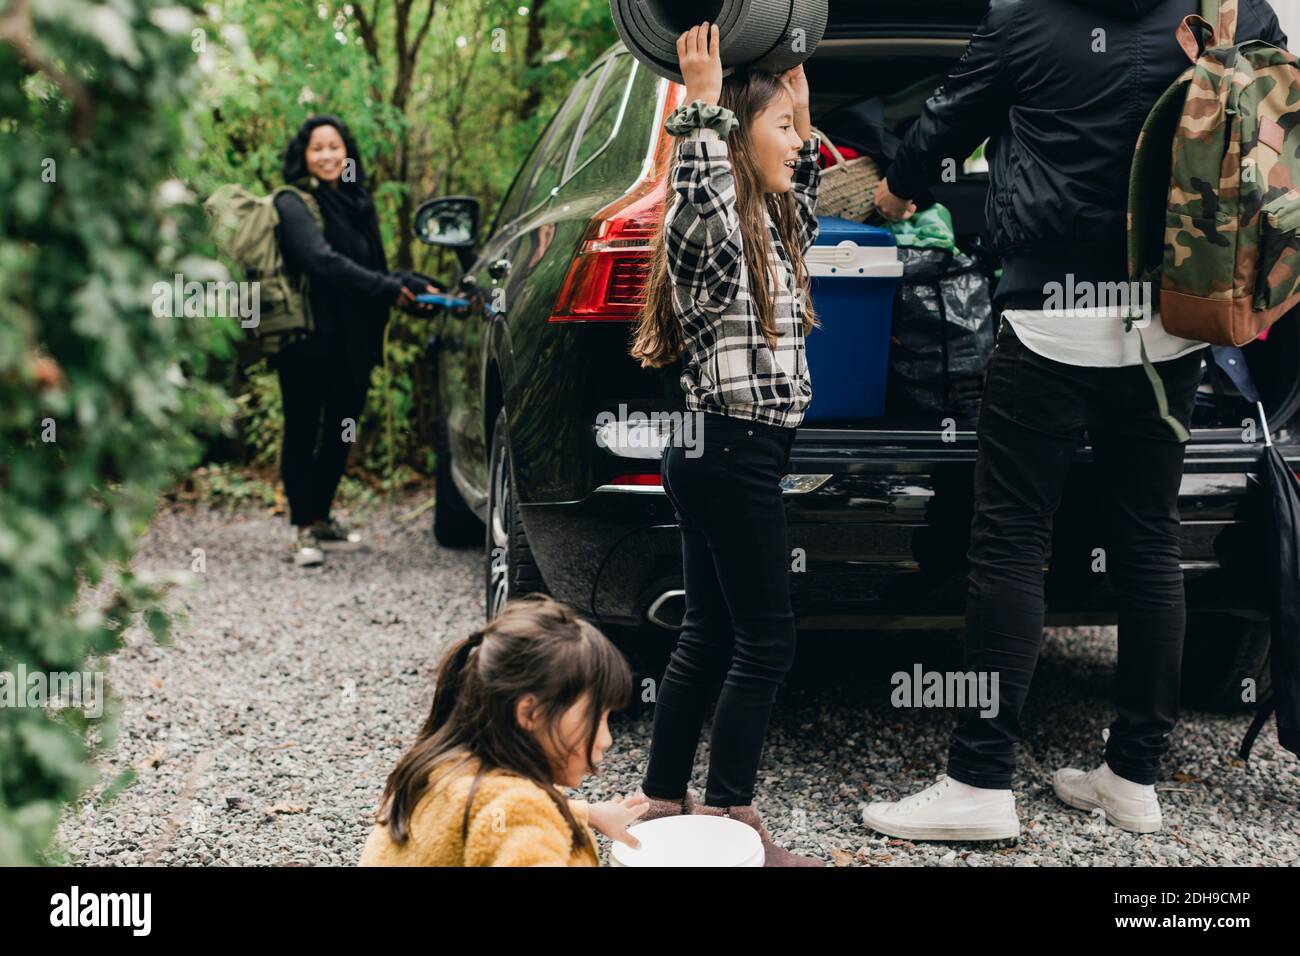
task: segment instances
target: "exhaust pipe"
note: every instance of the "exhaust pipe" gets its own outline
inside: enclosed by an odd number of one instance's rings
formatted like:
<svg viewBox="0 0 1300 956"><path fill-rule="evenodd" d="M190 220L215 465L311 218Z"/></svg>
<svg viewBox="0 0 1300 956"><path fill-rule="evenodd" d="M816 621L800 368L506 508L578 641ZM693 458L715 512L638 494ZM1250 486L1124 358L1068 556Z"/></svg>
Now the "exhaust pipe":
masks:
<svg viewBox="0 0 1300 956"><path fill-rule="evenodd" d="M680 630L684 613L684 589L677 588L664 591L653 600L646 611L646 617L649 622L664 629L674 631Z"/></svg>

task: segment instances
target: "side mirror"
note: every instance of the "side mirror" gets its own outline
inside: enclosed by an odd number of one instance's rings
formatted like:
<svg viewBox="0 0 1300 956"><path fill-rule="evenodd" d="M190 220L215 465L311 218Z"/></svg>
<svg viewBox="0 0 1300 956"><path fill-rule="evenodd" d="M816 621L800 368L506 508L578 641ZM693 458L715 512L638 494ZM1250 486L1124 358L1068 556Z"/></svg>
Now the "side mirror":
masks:
<svg viewBox="0 0 1300 956"><path fill-rule="evenodd" d="M450 196L427 200L417 208L414 223L414 235L426 244L444 246L459 250L464 249L472 250L476 243L480 208L478 199L467 196Z"/></svg>

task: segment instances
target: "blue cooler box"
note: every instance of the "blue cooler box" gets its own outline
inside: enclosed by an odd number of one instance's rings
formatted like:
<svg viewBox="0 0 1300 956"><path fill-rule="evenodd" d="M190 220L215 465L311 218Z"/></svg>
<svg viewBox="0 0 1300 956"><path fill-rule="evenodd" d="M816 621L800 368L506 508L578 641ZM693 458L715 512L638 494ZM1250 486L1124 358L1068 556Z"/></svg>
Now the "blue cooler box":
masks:
<svg viewBox="0 0 1300 956"><path fill-rule="evenodd" d="M884 410L893 301L903 270L891 230L835 217L819 217L820 234L806 257L813 301L822 327L811 332L806 341L807 358L812 382L813 400L803 419L805 424L838 420L882 417Z"/></svg>

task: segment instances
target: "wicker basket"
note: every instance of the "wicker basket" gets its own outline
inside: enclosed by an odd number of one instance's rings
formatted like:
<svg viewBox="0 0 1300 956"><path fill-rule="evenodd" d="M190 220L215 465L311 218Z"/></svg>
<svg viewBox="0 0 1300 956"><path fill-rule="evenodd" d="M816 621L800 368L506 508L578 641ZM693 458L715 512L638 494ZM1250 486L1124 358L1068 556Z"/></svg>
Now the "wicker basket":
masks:
<svg viewBox="0 0 1300 956"><path fill-rule="evenodd" d="M874 214L874 192L881 179L879 168L872 158L867 156L846 160L833 143L823 132L813 128L836 161L836 165L821 170L817 204L818 215L836 216L859 222L867 222Z"/></svg>

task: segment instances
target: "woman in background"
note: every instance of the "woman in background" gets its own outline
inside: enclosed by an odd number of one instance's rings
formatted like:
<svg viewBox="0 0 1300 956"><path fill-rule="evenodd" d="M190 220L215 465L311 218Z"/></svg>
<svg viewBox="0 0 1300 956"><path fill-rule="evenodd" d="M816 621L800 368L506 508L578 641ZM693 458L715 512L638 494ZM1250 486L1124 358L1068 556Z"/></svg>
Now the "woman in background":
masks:
<svg viewBox="0 0 1300 956"><path fill-rule="evenodd" d="M281 473L296 535L293 559L299 567L322 564L324 549L350 549L360 546L360 536L331 517L331 505L357 433L372 370L379 360L385 324L392 306L417 314L430 310L415 300L416 293L439 291L418 274L388 272L374 201L365 186L366 180L356 144L346 126L334 116L318 115L306 120L284 150L284 181L312 195L323 219L323 230L301 197L286 191L276 198L281 249L289 273L307 278L314 330L281 349L269 362L279 376L284 418Z"/></svg>

